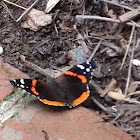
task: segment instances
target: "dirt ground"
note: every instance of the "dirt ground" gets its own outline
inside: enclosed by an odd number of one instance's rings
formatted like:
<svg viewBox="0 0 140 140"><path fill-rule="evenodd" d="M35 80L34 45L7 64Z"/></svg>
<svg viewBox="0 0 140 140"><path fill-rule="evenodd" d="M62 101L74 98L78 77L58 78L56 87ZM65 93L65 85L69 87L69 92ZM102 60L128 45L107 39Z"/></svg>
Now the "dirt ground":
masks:
<svg viewBox="0 0 140 140"><path fill-rule="evenodd" d="M97 75L95 75L94 79L101 89L106 88L109 83L111 83L112 78L116 79L117 86L121 89L123 93L125 92L126 84L128 77L128 73L131 56L132 52L132 48L130 48L128 52L128 56L124 64L123 69L119 70L126 50L126 44L128 44L132 28L132 27L125 24L123 25L113 22L109 22L97 20L85 20L78 23L76 19L76 15L94 15L111 18L118 19L118 17L129 10L102 1L92 0L75 0L71 1L67 0L63 0L55 6L51 12L52 17L53 15L53 20L51 24L40 28L38 31L33 31L29 29L25 29L21 27L21 22L25 21L25 16L20 22L16 22L16 19L22 14L23 10L17 7L7 3L0 2L0 43L4 50L4 52L1 56L4 62L6 62L19 69L23 72L28 74L32 78L36 78L45 79L44 76L30 69L23 64L20 59L20 55L24 55L27 60L35 64L44 69L53 67L60 68L66 65L70 65L70 60L62 62L60 61L64 54L76 47L80 45L77 38L77 35L80 34L83 36L83 40L89 48L90 54L95 48L95 47L100 40L103 40L103 43L97 51L94 58L98 65L97 71ZM112 106L116 106L117 112L112 112L112 108L111 113L101 110L99 110L95 107L93 107L94 105L102 107L94 103L89 103L85 106L95 110L96 111L98 110L102 117L107 121L111 122L116 126L135 137L136 139L140 139L140 122L138 121L140 118L139 104L140 99L138 95L133 98L136 102L130 102L132 103L116 101L112 99L107 96L100 97L98 93L95 97L101 104L109 110ZM140 0L116 0L117 3L136 9L140 4ZM132 71L130 75L130 84L136 81L140 80L140 68L134 65L132 67ZM29 7L34 1L28 0L23 1L19 0L12 0L12 2L16 3L25 7ZM44 11L47 2L43 0L37 3L34 8L39 10ZM136 47L133 58L138 59L140 58L139 50L140 44L137 49ZM135 29L136 35L136 43L140 38L140 27ZM133 20L138 24L140 24L139 16ZM133 92L138 91L139 87L137 86ZM133 46L133 42L132 40L131 47Z"/></svg>

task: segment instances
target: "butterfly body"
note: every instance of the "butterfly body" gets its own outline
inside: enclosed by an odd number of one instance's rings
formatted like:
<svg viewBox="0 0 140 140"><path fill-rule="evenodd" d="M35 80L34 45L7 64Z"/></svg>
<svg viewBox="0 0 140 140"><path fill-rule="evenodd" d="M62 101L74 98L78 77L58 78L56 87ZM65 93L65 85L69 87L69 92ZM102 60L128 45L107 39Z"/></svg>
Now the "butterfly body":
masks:
<svg viewBox="0 0 140 140"><path fill-rule="evenodd" d="M49 81L47 81L47 83L41 80L24 79L20 79L12 80L10 81L13 86L23 89L31 94L36 96L39 100L45 104L55 106L67 106L70 108L74 107L80 104L86 100L89 96L90 92L88 86L88 84L92 77L92 74L96 66L95 62L93 61L89 62L88 62L75 66L56 79L53 79Z"/></svg>

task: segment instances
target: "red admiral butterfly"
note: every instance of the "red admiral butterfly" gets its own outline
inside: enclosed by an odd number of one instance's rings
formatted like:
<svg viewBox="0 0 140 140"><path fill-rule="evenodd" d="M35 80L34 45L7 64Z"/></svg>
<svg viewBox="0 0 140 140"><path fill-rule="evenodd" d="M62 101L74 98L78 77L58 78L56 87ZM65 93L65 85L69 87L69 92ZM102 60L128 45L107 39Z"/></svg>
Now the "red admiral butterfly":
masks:
<svg viewBox="0 0 140 140"><path fill-rule="evenodd" d="M39 100L45 104L55 106L67 106L70 108L74 107L80 104L86 100L89 97L90 93L89 89L88 84L92 77L94 69L96 68L96 64L95 61L89 61L91 62L86 62L79 65L77 65L67 71L62 75L56 79L53 79L49 81L46 83L44 81L38 80L24 79L20 79L12 80L10 81L13 86L23 89L28 92L37 97L38 97Z"/></svg>

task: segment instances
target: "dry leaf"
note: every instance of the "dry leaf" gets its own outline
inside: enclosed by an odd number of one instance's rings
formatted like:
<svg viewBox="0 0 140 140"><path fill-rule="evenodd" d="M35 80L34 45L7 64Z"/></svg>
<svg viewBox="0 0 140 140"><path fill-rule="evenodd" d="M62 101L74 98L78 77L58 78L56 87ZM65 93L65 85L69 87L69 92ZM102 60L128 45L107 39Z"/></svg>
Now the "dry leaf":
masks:
<svg viewBox="0 0 140 140"><path fill-rule="evenodd" d="M52 20L52 16L50 14L46 14L45 12L34 9L32 9L28 14L25 21L22 23L21 22L21 27L25 28L29 28L34 31L36 31L40 28L39 27L45 26L49 24L51 24Z"/></svg>
<svg viewBox="0 0 140 140"><path fill-rule="evenodd" d="M133 93L137 91L135 90L139 87L138 83L134 82L133 82L129 85L128 92L129 93Z"/></svg>
<svg viewBox="0 0 140 140"><path fill-rule="evenodd" d="M106 52L109 57L113 57L118 56L117 52L112 49L108 48Z"/></svg>
<svg viewBox="0 0 140 140"><path fill-rule="evenodd" d="M107 15L113 19L117 19L116 15L115 15L113 10L111 9L110 9L107 14Z"/></svg>
<svg viewBox="0 0 140 140"><path fill-rule="evenodd" d="M121 89L119 88L117 88L113 91L109 91L108 94L109 97L115 100L124 100L125 99L125 95L123 94Z"/></svg>
<svg viewBox="0 0 140 140"><path fill-rule="evenodd" d="M50 0L47 2L47 6L46 7L45 12L49 13L55 6L60 0Z"/></svg>

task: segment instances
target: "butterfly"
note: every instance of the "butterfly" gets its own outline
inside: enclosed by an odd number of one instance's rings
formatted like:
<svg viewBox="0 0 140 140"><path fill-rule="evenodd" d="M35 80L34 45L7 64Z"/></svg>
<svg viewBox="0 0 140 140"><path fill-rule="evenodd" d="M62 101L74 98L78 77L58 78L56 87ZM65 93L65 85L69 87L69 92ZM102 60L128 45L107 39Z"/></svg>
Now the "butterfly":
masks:
<svg viewBox="0 0 140 140"><path fill-rule="evenodd" d="M75 107L79 105L83 102L88 98L90 94L89 87L88 85L93 76L93 72L96 67L96 65L95 61L91 60L93 61L83 63L75 66L70 69L60 76L58 78L49 80L50 81L45 82L41 80L31 79L19 79L11 80L10 83L15 87L23 89L27 92L31 94L36 96L39 100L45 104L55 106L66 106L70 108Z"/></svg>

